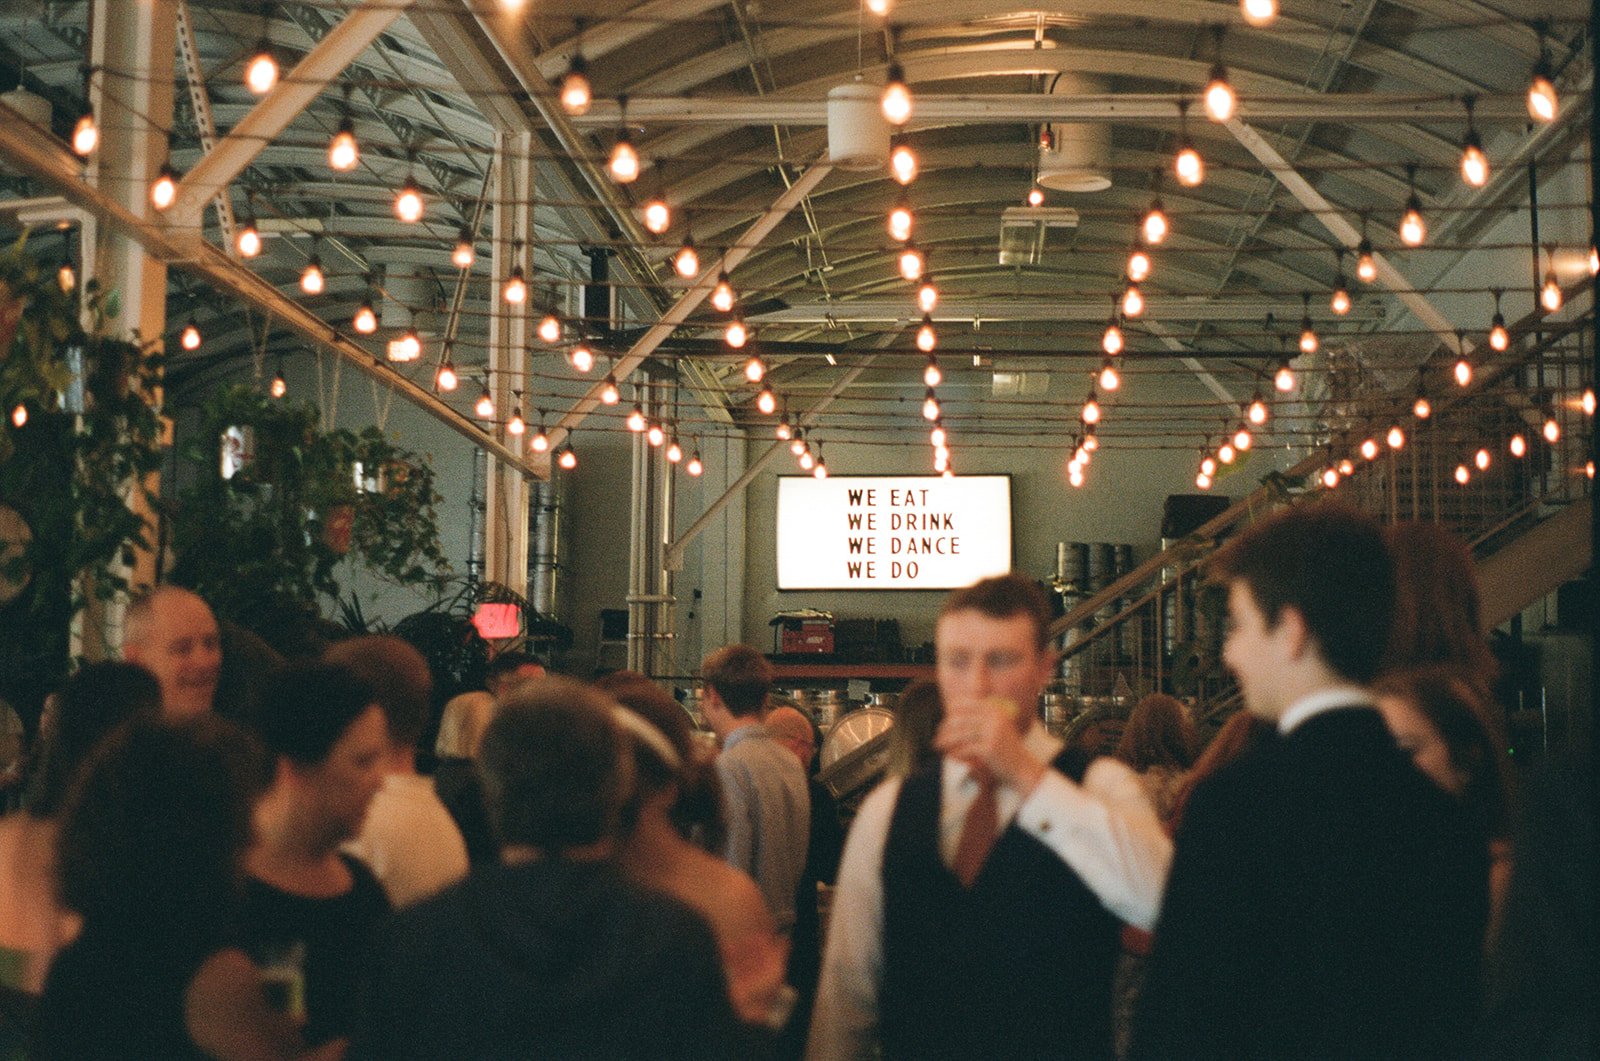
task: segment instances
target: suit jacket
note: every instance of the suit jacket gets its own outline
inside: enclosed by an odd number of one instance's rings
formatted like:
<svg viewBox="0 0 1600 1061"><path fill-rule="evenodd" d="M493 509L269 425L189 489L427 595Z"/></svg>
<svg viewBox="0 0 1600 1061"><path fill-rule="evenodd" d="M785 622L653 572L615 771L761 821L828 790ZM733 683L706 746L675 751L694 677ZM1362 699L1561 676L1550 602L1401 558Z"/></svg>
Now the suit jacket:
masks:
<svg viewBox="0 0 1600 1061"><path fill-rule="evenodd" d="M1134 1058L1438 1057L1461 1054L1478 1006L1480 960L1487 913L1487 846L1458 805L1416 770L1369 705L1354 705L1313 716L1282 738L1199 785L1179 826L1172 868L1143 997L1134 1020Z"/></svg>

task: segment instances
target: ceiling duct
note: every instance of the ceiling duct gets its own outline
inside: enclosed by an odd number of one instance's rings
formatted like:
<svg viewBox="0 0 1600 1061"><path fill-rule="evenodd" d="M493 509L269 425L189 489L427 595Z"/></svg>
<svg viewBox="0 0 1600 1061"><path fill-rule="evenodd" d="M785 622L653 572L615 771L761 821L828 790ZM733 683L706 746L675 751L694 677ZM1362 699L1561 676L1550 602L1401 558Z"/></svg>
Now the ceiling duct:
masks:
<svg viewBox="0 0 1600 1061"><path fill-rule="evenodd" d="M1052 190L1085 193L1104 191L1112 185L1109 165L1111 124L1058 122L1045 125L1048 136L1042 136L1039 148L1038 183ZM1102 79L1064 71L1052 82L1051 95L1093 96L1106 94L1108 86Z"/></svg>
<svg viewBox="0 0 1600 1061"><path fill-rule="evenodd" d="M1072 208L1015 206L1008 208L1001 215L999 262L1002 266L1036 265L1041 263L1047 251L1058 253L1071 249L1075 241L1079 220L1079 212Z"/></svg>

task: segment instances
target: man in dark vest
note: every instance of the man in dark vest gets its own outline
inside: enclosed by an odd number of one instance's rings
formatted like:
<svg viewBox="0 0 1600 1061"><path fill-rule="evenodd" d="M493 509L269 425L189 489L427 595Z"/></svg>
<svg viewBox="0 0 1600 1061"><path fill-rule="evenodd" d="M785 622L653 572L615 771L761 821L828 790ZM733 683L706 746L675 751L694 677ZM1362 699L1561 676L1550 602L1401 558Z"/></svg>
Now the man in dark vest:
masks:
<svg viewBox="0 0 1600 1061"><path fill-rule="evenodd" d="M936 627L937 676L946 714L935 741L943 757L925 771L883 783L864 803L847 838L807 1056L822 1061L871 1057L878 1041L886 1059L973 1058L1103 1058L1111 1056L1111 982L1120 920L1148 927L1156 914L1171 848L1132 771L1108 759L1086 771L1038 722L1037 701L1055 663L1047 639L1048 605L1040 588L1019 576L984 580L947 598Z"/></svg>
<svg viewBox="0 0 1600 1061"><path fill-rule="evenodd" d="M1388 637L1396 578L1377 525L1352 511L1321 505L1293 509L1255 527L1230 544L1216 562L1229 587L1229 628L1223 658L1239 681L1246 709L1274 725L1279 737L1200 783L1185 809L1147 980L1135 1020L1132 1053L1140 1059L1416 1058L1459 1057L1469 1053L1487 905L1487 849L1460 806L1418 771L1390 734L1364 685L1374 677Z"/></svg>

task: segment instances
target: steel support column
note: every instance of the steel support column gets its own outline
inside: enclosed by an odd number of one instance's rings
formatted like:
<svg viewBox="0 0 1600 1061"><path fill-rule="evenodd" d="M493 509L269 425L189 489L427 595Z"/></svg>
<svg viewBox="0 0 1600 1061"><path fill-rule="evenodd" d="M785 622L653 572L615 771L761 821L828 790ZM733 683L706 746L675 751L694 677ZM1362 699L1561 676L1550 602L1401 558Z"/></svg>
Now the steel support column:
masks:
<svg viewBox="0 0 1600 1061"><path fill-rule="evenodd" d="M528 132L498 132L493 165L492 263L489 283L495 289L514 267L531 277L530 219L533 190L532 134ZM486 519L486 577L526 596L528 581L528 480L520 465L493 459L488 480ZM516 407L528 416L528 314L533 295L519 305L507 304L498 290L492 290L488 344L489 384L499 418L507 421ZM499 430L507 447L520 450L525 439Z"/></svg>

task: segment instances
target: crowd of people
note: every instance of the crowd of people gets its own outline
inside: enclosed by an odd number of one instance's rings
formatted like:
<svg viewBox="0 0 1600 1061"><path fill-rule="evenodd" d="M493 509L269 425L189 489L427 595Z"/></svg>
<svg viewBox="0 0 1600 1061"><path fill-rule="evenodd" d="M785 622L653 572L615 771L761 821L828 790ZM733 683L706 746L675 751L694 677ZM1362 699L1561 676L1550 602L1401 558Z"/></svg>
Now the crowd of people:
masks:
<svg viewBox="0 0 1600 1061"><path fill-rule="evenodd" d="M718 747L696 738L687 712L650 677L626 671L579 683L509 649L492 661L486 687L444 704L430 774L418 771L436 697L426 659L398 636L359 636L233 681L223 713L224 639L204 599L162 586L129 607L124 661L85 665L49 702L23 808L0 822L0 1046L36 1058L512 1058L1212 1058L1550 1056L1587 1045L1593 923L1548 848L1550 819L1520 811L1492 698L1495 664L1483 640L1470 555L1436 527L1381 528L1353 512L1322 504L1280 512L1228 542L1213 566L1229 597L1224 656L1244 703L1207 742L1189 706L1158 692L1136 704L1110 757L1051 736L1035 709L1056 668L1044 592L1018 575L989 579L949 595L935 624L936 680L905 690L886 777L847 823L814 769L821 734L806 713L772 700L773 667L748 645L724 646L702 662L702 712ZM1528 1002L1529 942L1569 931L1552 952L1571 983ZM1593 845L1590 818L1558 839Z"/></svg>

